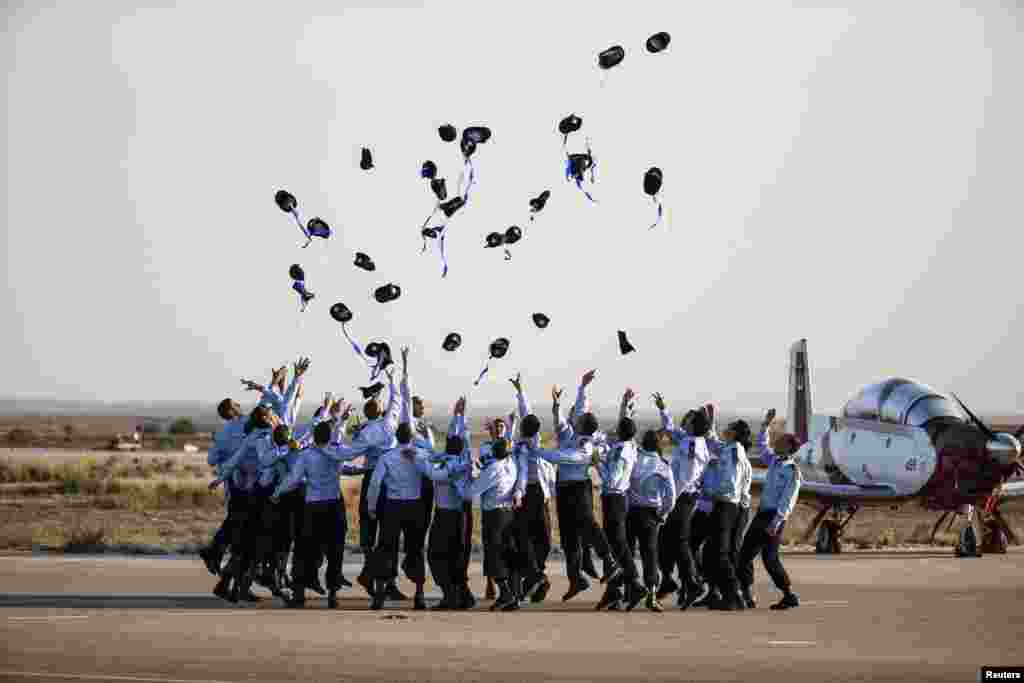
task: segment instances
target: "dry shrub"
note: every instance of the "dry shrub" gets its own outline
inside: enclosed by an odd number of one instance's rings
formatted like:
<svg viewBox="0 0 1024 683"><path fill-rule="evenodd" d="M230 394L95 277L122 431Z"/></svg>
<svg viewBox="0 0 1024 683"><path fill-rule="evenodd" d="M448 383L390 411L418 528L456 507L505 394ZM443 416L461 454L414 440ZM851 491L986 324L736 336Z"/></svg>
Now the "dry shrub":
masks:
<svg viewBox="0 0 1024 683"><path fill-rule="evenodd" d="M877 539L877 545L880 547L890 547L896 545L897 539L896 528L890 527L879 532Z"/></svg>
<svg viewBox="0 0 1024 683"><path fill-rule="evenodd" d="M73 527L70 531L64 544L63 548L65 552L82 552L97 549L102 545L107 532L102 527L97 525L90 525L80 524Z"/></svg>
<svg viewBox="0 0 1024 683"><path fill-rule="evenodd" d="M15 483L18 481L17 476L17 468L8 460L6 459L0 462L0 483Z"/></svg>

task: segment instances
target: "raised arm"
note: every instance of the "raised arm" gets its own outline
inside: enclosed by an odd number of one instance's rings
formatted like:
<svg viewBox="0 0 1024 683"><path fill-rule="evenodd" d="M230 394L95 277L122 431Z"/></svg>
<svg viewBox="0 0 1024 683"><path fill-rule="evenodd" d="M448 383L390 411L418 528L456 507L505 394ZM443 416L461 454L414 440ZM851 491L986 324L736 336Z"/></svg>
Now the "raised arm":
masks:
<svg viewBox="0 0 1024 683"><path fill-rule="evenodd" d="M588 441L583 444L581 448L561 449L556 450L542 449L537 452L539 456L553 464L557 464L576 465L588 463L592 463L595 451L592 444Z"/></svg>
<svg viewBox="0 0 1024 683"><path fill-rule="evenodd" d="M581 379L580 385L578 389L576 401L572 410L572 418L576 419L585 412L588 403L587 390L590 384L596 376L596 369L585 373Z"/></svg>
<svg viewBox="0 0 1024 683"><path fill-rule="evenodd" d="M767 412L760 430L757 443L760 450L760 459L766 466L771 467L778 459L778 455L771 446L769 437L770 435L770 426L774 419L776 414L774 407Z"/></svg>
<svg viewBox="0 0 1024 683"><path fill-rule="evenodd" d="M471 500L481 495L498 484L498 480L497 467L486 467L477 479L460 479L456 481L456 488L460 495L465 500Z"/></svg>
<svg viewBox="0 0 1024 683"><path fill-rule="evenodd" d="M619 416L620 420L627 418L631 418L634 416L635 408L633 401L635 394L631 388L627 388L624 393L620 406Z"/></svg>
<svg viewBox="0 0 1024 683"><path fill-rule="evenodd" d="M408 359L409 347L402 347L401 351L402 363L402 375L400 384L401 410L399 424L404 423L411 423L412 412L411 399L411 391L409 386L408 367Z"/></svg>
<svg viewBox="0 0 1024 683"><path fill-rule="evenodd" d="M558 443L560 447L568 447L575 434L571 422L564 420L561 413L560 400L562 393L562 389L556 386L552 388L552 413L556 436Z"/></svg>
<svg viewBox="0 0 1024 683"><path fill-rule="evenodd" d="M288 426L294 426L301 402L302 396L303 377L310 364L309 358L301 358L293 365L293 378L285 392L283 398L283 404L284 408L282 418Z"/></svg>
<svg viewBox="0 0 1024 683"><path fill-rule="evenodd" d="M385 414L385 425L393 432L396 430L399 423L400 414L400 408L397 391L394 380L394 374L390 367L387 372L389 380L389 402Z"/></svg>

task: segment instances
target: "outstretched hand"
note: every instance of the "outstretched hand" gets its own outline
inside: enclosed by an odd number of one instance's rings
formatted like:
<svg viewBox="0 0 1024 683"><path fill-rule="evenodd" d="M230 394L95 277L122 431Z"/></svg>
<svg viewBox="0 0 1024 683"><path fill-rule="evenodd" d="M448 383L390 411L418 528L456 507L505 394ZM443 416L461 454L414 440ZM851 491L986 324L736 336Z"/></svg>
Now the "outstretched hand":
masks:
<svg viewBox="0 0 1024 683"><path fill-rule="evenodd" d="M767 411L766 415L762 424L763 428L767 428L771 425L775 418L776 414L776 409L772 408Z"/></svg>
<svg viewBox="0 0 1024 683"><path fill-rule="evenodd" d="M247 391L262 391L263 387L255 382L246 379L242 379L241 382Z"/></svg>
<svg viewBox="0 0 1024 683"><path fill-rule="evenodd" d="M310 365L310 360L308 357L304 358L300 357L293 367L294 374L296 378L301 377L308 369Z"/></svg>
<svg viewBox="0 0 1024 683"><path fill-rule="evenodd" d="M596 369L592 369L584 374L581 380L581 386L586 387L595 379L597 371Z"/></svg>
<svg viewBox="0 0 1024 683"><path fill-rule="evenodd" d="M662 394L656 392L652 394L652 399L653 397L656 407L660 410L665 410L665 403Z"/></svg>
<svg viewBox="0 0 1024 683"><path fill-rule="evenodd" d="M564 390L556 385L552 387L551 393L552 399L554 403L558 403Z"/></svg>
<svg viewBox="0 0 1024 683"><path fill-rule="evenodd" d="M512 384L518 393L522 393L521 373L517 373L516 377L509 380Z"/></svg>

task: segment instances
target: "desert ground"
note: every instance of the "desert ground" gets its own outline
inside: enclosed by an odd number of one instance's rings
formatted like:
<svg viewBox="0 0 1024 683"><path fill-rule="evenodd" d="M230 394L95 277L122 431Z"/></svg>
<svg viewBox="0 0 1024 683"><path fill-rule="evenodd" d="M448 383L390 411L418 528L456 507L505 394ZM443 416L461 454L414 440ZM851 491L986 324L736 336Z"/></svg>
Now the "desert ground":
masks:
<svg viewBox="0 0 1024 683"><path fill-rule="evenodd" d="M947 552L853 552L837 556L789 553L785 560L804 604L782 614L765 608L778 595L758 570L758 609L734 613L691 611L595 613L592 608L600 593L596 586L566 604L559 599L567 584L557 560L548 567L557 575L548 601L510 613L489 613L485 603L471 612L413 612L408 604L390 603L380 612L368 611L368 600L359 589L345 591L339 610L327 610L322 599L311 600L304 611L280 608L266 593L259 604L233 607L210 596L211 578L198 560L17 554L0 555L0 680L16 682L73 680L178 683L305 680L312 681L674 681L678 680L839 681L974 681L982 665L1019 665L1024 659L1022 597L1024 593L1024 552L1017 548L1004 555L957 561ZM480 594L484 585L475 562L473 584Z"/></svg>

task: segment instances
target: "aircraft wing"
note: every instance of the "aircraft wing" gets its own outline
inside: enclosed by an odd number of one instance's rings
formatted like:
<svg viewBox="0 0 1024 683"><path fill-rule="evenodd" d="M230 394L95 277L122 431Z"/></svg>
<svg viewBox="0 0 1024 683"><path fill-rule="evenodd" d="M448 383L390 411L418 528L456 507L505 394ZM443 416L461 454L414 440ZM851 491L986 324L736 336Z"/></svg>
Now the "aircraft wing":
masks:
<svg viewBox="0 0 1024 683"><path fill-rule="evenodd" d="M800 498L811 497L830 499L867 500L892 499L898 499L907 497L898 493L893 485L887 484L855 485L842 485L805 480L801 481ZM767 470L761 469L754 469L752 475L752 487L760 488L765 482ZM1015 495L1024 495L1023 487L1021 492ZM1024 487L1024 482L1020 483Z"/></svg>

